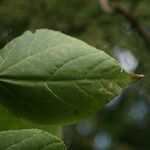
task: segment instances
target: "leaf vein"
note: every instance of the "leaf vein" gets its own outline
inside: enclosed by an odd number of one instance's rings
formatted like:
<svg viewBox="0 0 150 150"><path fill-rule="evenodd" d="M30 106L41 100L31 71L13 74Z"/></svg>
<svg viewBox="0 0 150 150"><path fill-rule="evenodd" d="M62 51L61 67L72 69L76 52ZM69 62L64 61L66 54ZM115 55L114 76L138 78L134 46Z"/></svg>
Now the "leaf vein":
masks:
<svg viewBox="0 0 150 150"><path fill-rule="evenodd" d="M88 56L97 54L98 52L94 53L92 53L85 55L83 55L79 57L74 58L65 62L63 62L65 63L61 65L52 75L53 76L55 76L59 71L60 70L65 66L69 64L67 63L72 63L70 62L75 61L82 58L88 57Z"/></svg>

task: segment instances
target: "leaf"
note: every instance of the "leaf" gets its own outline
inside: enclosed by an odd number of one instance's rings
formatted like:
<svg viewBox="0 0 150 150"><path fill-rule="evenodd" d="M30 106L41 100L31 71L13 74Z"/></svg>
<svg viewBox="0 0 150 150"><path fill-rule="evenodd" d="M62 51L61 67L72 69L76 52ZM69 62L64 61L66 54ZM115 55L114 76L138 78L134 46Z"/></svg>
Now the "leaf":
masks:
<svg viewBox="0 0 150 150"><path fill-rule="evenodd" d="M26 129L21 130L14 130L4 131L0 132L0 149L3 150L21 150L38 150L36 149L43 150L66 150L64 143L56 137L46 132L40 130L34 129Z"/></svg>
<svg viewBox="0 0 150 150"><path fill-rule="evenodd" d="M121 69L118 63L112 58L104 52L86 44L86 43L56 31L41 29L32 34L29 30L21 36L13 40L4 47L0 52L0 102L6 107L17 115L23 116L31 120L44 123L74 123L95 113L120 92L122 88L128 84L131 81L130 74Z"/></svg>
<svg viewBox="0 0 150 150"><path fill-rule="evenodd" d="M31 122L28 120L27 120L24 118L19 117L15 116L6 109L1 105L0 106L0 131L9 130L18 130L23 129L36 128L42 130L44 130L58 137L61 137L62 133L61 135L61 130L62 126L61 125L57 125L51 124L53 125L45 124L40 124Z"/></svg>

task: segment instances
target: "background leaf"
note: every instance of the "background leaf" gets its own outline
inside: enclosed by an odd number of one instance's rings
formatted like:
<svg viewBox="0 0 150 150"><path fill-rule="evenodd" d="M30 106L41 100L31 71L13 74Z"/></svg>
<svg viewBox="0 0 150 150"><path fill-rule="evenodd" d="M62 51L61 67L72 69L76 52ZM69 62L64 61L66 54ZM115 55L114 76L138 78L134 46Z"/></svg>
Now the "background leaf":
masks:
<svg viewBox="0 0 150 150"><path fill-rule="evenodd" d="M110 100L116 96L126 84L130 82L130 75L122 70L117 62L107 54L81 41L56 31L42 29L35 32L36 33L26 32L21 36L8 43L0 52L1 59L0 72L0 91L1 89L0 97L1 103L18 115L21 115L32 120L45 123L71 123L76 122L96 112Z"/></svg>
<svg viewBox="0 0 150 150"><path fill-rule="evenodd" d="M65 146L62 141L61 141L56 137L46 132L40 130L34 129L24 129L22 130L13 130L0 132L0 149L3 150L7 149L8 150L28 150L38 149L43 150L64 150L66 149Z"/></svg>

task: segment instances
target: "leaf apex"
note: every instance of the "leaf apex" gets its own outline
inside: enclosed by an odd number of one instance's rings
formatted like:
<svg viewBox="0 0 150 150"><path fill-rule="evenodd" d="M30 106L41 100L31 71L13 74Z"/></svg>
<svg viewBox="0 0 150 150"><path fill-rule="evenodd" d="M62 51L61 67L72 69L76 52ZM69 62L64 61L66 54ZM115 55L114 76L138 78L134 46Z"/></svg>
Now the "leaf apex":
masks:
<svg viewBox="0 0 150 150"><path fill-rule="evenodd" d="M142 74L131 74L131 78L133 82L134 81L135 82L140 80L144 78L144 75Z"/></svg>

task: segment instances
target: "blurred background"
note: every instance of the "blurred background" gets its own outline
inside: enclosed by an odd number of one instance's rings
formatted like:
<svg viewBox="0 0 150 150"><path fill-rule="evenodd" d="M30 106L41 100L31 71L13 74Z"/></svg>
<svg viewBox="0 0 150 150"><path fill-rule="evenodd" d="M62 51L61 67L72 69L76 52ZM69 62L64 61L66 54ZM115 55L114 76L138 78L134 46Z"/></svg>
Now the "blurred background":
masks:
<svg viewBox="0 0 150 150"><path fill-rule="evenodd" d="M105 0L0 0L0 48L2 48L7 42L20 35L27 30L31 30L33 31L38 28L47 28L60 31L85 41L91 45L106 52L117 60L125 70L136 73L144 74L145 78L139 82L128 87L117 97L109 103L107 104L105 108L96 114L82 121L75 125L64 126L62 130L60 126L46 125L44 126L35 124L21 118L17 118L11 114L2 106L0 106L0 130L28 128L39 128L44 129L58 136L62 137L66 145L69 150L150 150L150 0L113 0L109 1ZM59 134L61 129L62 135Z"/></svg>

